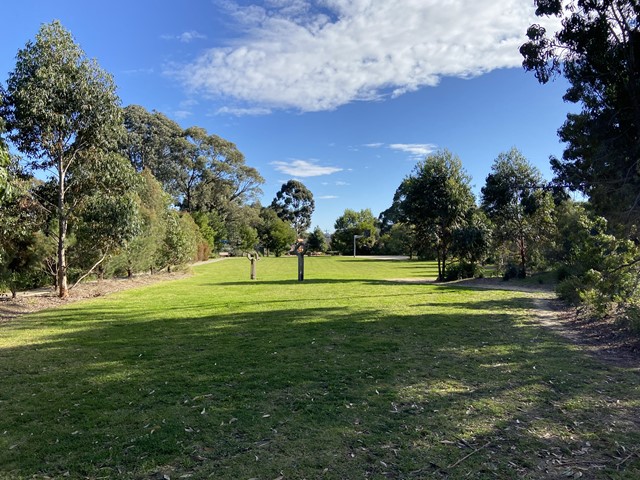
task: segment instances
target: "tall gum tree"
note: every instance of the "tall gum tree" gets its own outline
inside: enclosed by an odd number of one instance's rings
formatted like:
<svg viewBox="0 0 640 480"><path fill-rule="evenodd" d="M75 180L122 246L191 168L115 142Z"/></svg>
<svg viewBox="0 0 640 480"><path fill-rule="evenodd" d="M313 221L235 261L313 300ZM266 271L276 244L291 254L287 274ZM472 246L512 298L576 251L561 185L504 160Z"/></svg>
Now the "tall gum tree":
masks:
<svg viewBox="0 0 640 480"><path fill-rule="evenodd" d="M546 83L556 75L563 75L570 83L563 100L580 105L580 113L570 113L558 132L561 140L567 144L561 159L552 158L552 166L559 182L587 195L597 212L617 224L630 227L640 221L640 3L636 0L535 0L536 14L541 17L556 17L562 20L562 26L555 34L549 34L541 25L531 25L527 31L528 41L520 47L524 69L533 72L540 83Z"/></svg>
<svg viewBox="0 0 640 480"><path fill-rule="evenodd" d="M9 75L3 112L6 120L9 137L18 150L30 158L32 168L49 173L56 186L56 202L52 207L58 220L57 247L59 297L68 297L66 248L68 223L75 206L67 198L71 173L82 169L76 163L82 163L90 152L111 149L119 137L123 122L115 87L111 76L101 69L95 61L88 59L83 51L75 42L72 36L57 20L41 27L34 41L28 41L23 49L18 51L15 69Z"/></svg>
<svg viewBox="0 0 640 480"><path fill-rule="evenodd" d="M453 242L454 232L465 224L468 211L476 204L470 186L470 178L463 169L461 161L458 157L447 150L442 150L427 157L416 165L412 173L406 177L396 191L394 202L400 220L415 226L416 235L434 247L437 253L438 267L438 279L442 282L445 278L447 262Z"/></svg>

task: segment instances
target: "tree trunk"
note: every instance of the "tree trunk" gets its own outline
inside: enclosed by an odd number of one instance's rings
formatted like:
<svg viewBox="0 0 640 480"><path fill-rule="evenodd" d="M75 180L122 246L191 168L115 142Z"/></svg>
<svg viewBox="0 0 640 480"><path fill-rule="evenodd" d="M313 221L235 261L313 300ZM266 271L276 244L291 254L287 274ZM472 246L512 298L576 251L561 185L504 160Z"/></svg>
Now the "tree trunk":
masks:
<svg viewBox="0 0 640 480"><path fill-rule="evenodd" d="M66 253L65 247L67 230L67 221L64 202L65 200L65 182L64 173L62 162L62 157L60 157L57 163L59 179L58 194L58 221L59 225L58 232L58 280L59 298L68 298L67 272Z"/></svg>
<svg viewBox="0 0 640 480"><path fill-rule="evenodd" d="M521 262L521 274L523 278L526 278L527 274L526 267L526 243L525 239L521 237L518 242L519 246L519 250Z"/></svg>
<svg viewBox="0 0 640 480"><path fill-rule="evenodd" d="M448 253L446 249L443 248L442 255L441 254L442 260L442 268L440 281L445 281L447 253Z"/></svg>

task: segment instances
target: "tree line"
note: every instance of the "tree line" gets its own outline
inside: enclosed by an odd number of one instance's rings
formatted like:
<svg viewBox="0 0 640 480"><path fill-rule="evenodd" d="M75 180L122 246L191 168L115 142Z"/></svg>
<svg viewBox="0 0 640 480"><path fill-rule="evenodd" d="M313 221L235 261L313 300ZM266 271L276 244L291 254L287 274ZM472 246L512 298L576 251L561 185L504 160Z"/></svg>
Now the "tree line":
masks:
<svg viewBox="0 0 640 480"><path fill-rule="evenodd" d="M497 156L477 202L459 157L444 149L422 160L397 188L392 205L376 219L370 210L349 210L336 220L330 248L319 228L307 234L314 206L312 193L296 180L285 183L267 208L256 201L263 181L258 171L248 166L236 145L199 127L183 128L162 114L133 105L121 108L111 76L88 58L58 21L43 26L35 39L18 52L16 64L1 92L0 128L7 132L4 137L24 158L20 160L11 155L4 139L0 144L0 256L0 281L12 288L35 283L46 271L57 285L61 296L68 294L67 278L77 281L89 272L120 274L171 267L188 260L208 258L210 251L250 251L258 245L279 256L304 235L312 249L351 253L354 245L359 253L403 253L437 260L439 280L479 275L484 264L492 264L505 277L526 276L535 271L554 269L560 279L559 294L593 316L612 316L640 329L640 254L637 227L640 214L640 74L638 70L640 43L640 5L632 0L605 2L535 0L537 16L559 16L562 27L550 37L541 25L532 25L520 50L524 66L543 84L562 74L570 83L564 99L581 107L578 113L570 113L558 132L566 147L561 158L550 158L555 178L548 183L516 148ZM570 201L567 191L581 192L586 201Z"/></svg>
<svg viewBox="0 0 640 480"><path fill-rule="evenodd" d="M130 275L143 271L155 271L210 257L212 251L240 252L253 250L258 244L279 256L309 227L314 204L311 192L294 179L284 184L269 207L262 207L257 200L263 180L258 171L246 164L244 156L233 143L198 126L185 129L161 113L134 104L121 108L112 77L86 56L70 34L58 21L43 25L34 39L18 52L15 66L0 93L0 152L0 286L12 291L53 282L61 297L67 297L70 288L89 275ZM10 154L10 144L20 155Z"/></svg>

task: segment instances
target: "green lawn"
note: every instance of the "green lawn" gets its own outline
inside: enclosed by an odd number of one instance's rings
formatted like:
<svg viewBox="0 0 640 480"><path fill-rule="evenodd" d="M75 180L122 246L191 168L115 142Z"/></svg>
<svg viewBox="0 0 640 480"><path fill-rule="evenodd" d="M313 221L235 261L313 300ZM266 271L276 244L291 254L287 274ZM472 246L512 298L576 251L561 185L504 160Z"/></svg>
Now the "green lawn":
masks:
<svg viewBox="0 0 640 480"><path fill-rule="evenodd" d="M392 282L388 279L435 277L435 265L423 262L395 262L343 257L314 257L306 259L306 281L297 283L296 258L263 258L258 264L258 281L249 281L249 261L239 258L196 267L194 277L159 284L24 317L0 326L0 478L192 478L263 479L580 478L640 478L640 376L637 370L619 368L593 359L563 339L537 326L530 318L531 294L473 289L441 285Z"/></svg>

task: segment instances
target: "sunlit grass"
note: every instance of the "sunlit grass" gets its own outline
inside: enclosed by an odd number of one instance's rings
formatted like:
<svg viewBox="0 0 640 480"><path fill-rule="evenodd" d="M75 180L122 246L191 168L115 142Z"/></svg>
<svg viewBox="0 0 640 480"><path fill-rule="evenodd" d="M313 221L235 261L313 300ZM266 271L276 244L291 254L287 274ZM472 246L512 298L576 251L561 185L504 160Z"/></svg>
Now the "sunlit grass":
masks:
<svg viewBox="0 0 640 480"><path fill-rule="evenodd" d="M602 364L530 320L531 294L397 281L435 278L433 263L376 261L365 258L310 258L306 259L305 283L297 282L296 258L263 258L258 264L258 281L249 280L249 262L242 258L196 267L194 277L170 283L162 283L25 317L0 327L0 478L163 478L389 478L555 478L583 473L586 478L638 478L640 463L633 451L640 443L637 425L640 385L637 372Z"/></svg>

